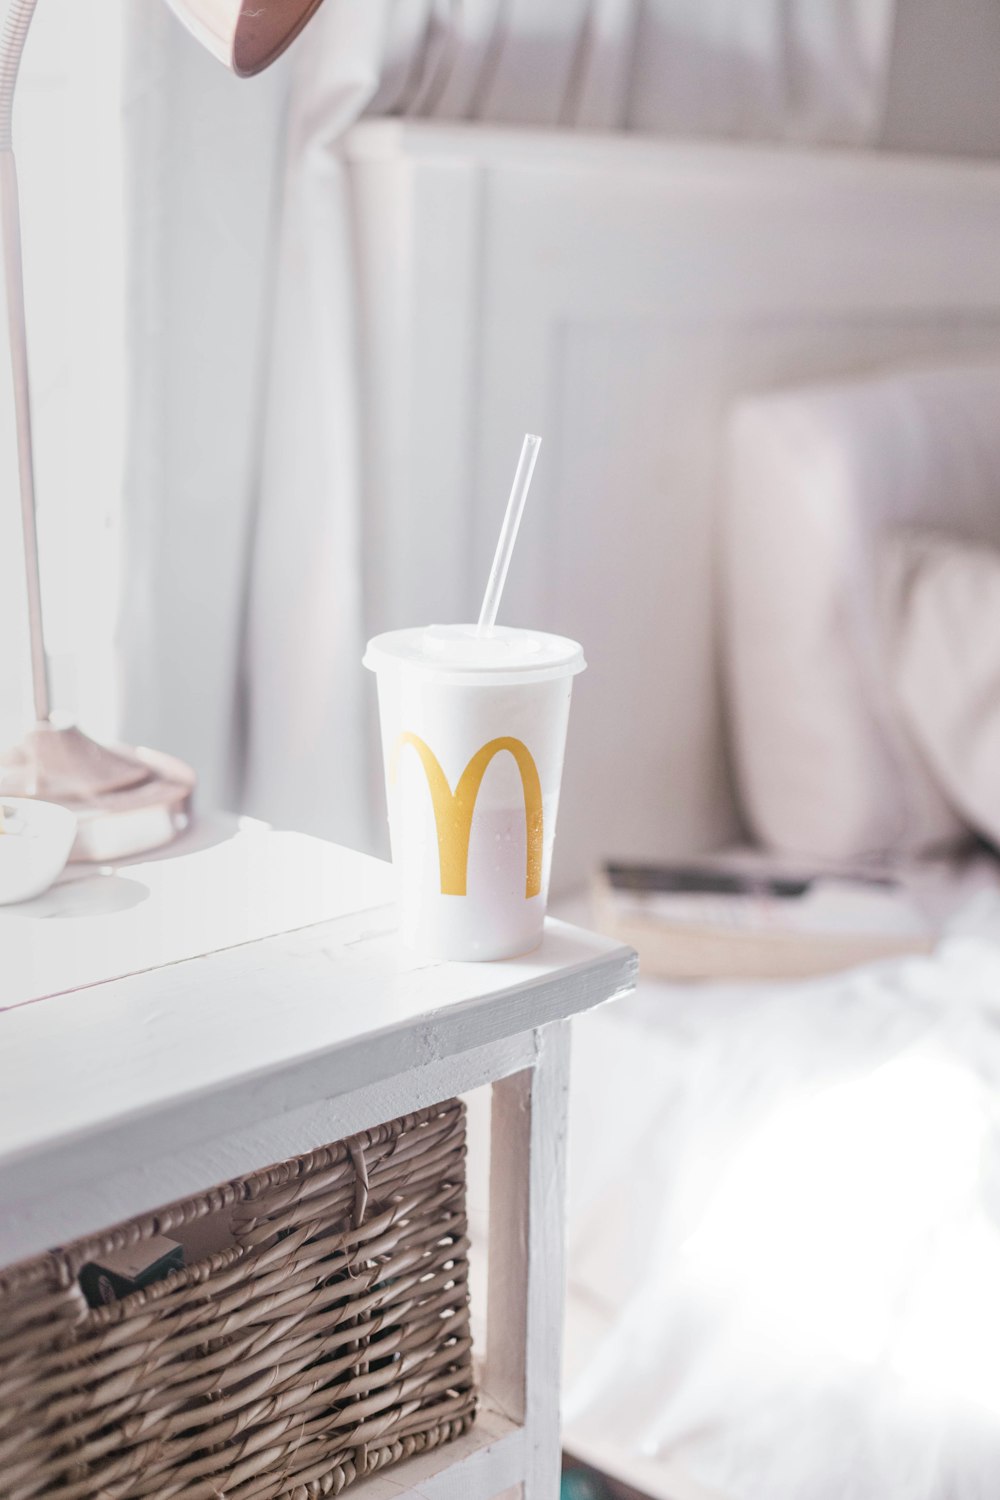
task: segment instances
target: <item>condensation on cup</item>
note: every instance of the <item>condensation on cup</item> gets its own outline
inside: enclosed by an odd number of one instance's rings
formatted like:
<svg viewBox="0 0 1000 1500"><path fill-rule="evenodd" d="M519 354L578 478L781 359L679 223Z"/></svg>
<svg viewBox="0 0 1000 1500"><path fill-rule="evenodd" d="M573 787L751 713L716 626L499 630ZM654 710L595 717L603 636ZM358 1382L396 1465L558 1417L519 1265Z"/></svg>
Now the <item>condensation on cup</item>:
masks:
<svg viewBox="0 0 1000 1500"><path fill-rule="evenodd" d="M493 960L528 953L540 943L545 914L573 677L586 666L579 644L555 635L502 626L482 636L473 625L420 627L381 635L370 641L363 663L376 673L393 863L397 874L401 941L426 956L460 960Z"/></svg>

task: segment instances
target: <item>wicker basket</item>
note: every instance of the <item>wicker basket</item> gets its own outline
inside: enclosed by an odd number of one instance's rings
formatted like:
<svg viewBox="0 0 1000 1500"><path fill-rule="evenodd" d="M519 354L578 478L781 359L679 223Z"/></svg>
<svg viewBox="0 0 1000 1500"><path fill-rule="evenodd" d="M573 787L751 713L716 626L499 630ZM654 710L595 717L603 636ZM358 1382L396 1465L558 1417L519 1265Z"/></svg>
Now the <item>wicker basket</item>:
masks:
<svg viewBox="0 0 1000 1500"><path fill-rule="evenodd" d="M297 1500L338 1494L357 1478L460 1435L472 1423L475 1407L468 1314L464 1108L455 1099L299 1158L266 1169L0 1273L0 1494L7 1500L53 1495L63 1500L222 1500ZM156 1234L174 1235L208 1215L227 1216L232 1244L107 1307L89 1308L76 1279L83 1263Z"/></svg>

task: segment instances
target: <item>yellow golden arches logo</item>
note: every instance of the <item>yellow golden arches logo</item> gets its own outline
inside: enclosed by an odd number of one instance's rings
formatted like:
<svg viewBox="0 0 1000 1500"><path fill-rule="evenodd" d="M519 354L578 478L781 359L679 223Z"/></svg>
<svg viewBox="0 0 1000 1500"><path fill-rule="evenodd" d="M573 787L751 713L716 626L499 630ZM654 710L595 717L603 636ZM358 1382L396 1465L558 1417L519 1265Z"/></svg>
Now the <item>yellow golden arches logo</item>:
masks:
<svg viewBox="0 0 1000 1500"><path fill-rule="evenodd" d="M506 750L514 757L520 773L524 797L526 828L526 900L541 893L544 825L541 786L534 758L521 740L511 737L494 738L475 753L466 766L453 793L437 758L423 739L409 732L402 732L396 741L390 767L390 780L395 783L400 755L404 745L411 745L420 756L430 791L437 833L442 895L466 895L469 851L474 810L485 772L496 755Z"/></svg>

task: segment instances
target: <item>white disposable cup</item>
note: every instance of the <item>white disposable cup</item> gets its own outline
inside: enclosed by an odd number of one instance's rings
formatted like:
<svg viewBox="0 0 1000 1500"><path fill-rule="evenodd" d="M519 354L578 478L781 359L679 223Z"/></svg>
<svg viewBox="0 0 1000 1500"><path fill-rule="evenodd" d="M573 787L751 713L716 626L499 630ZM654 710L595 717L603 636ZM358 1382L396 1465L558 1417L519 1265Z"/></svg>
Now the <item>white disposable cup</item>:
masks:
<svg viewBox="0 0 1000 1500"><path fill-rule="evenodd" d="M545 914L573 676L586 667L580 645L563 637L500 626L481 638L470 625L420 627L379 636L370 641L363 663L376 673L393 863L397 874L401 941L426 956L460 960L495 960L527 953L540 943Z"/></svg>

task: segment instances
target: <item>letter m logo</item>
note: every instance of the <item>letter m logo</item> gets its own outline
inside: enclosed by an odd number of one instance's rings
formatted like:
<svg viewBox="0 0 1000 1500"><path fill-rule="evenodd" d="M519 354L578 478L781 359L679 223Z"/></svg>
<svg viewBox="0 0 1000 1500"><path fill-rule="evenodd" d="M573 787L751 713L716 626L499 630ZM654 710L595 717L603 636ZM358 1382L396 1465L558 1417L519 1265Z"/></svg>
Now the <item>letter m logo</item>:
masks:
<svg viewBox="0 0 1000 1500"><path fill-rule="evenodd" d="M442 895L466 895L469 853L473 816L483 777L494 757L504 751L512 754L520 773L524 799L526 827L526 900L541 893L543 841L543 808L539 775L532 755L521 740L511 737L496 738L484 745L468 762L453 793L436 755L420 737L403 731L396 742L390 767L390 780L395 783L401 752L406 745L412 746L420 758L429 788L436 825Z"/></svg>

